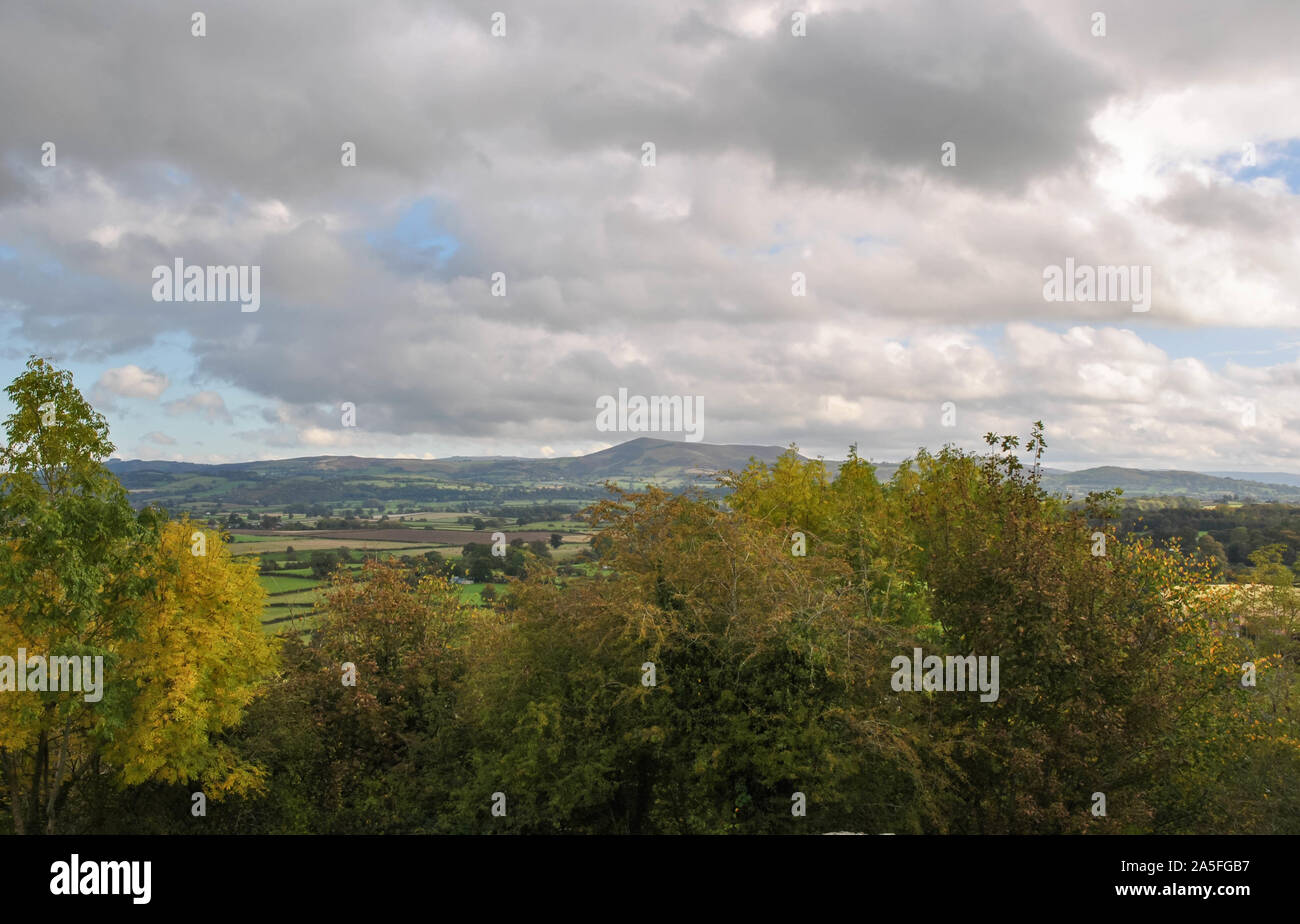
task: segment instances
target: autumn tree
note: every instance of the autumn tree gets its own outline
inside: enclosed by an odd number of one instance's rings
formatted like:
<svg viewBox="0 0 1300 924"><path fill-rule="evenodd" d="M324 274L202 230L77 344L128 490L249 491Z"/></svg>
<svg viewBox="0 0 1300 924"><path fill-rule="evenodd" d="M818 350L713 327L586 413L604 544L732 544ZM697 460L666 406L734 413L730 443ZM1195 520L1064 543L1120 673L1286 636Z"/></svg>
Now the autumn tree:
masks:
<svg viewBox="0 0 1300 924"><path fill-rule="evenodd" d="M802 559L791 555L782 530L758 518L722 509L708 498L672 495L652 487L640 494L624 493L594 509L613 577L560 590L543 562L514 590L515 610L477 623L463 708L473 721L475 774L459 794L458 815L470 830L632 833L796 832L834 829L891 830L930 804L911 743L895 724L887 696L887 663L870 634L858 633L843 564L830 558ZM497 790L512 799L507 816L492 817L487 796Z"/></svg>
<svg viewBox="0 0 1300 924"><path fill-rule="evenodd" d="M1099 546L1094 525L1112 517L1112 497L1098 494L1079 511L1041 490L1038 473L1046 441L1039 426L1022 449L1016 437L988 436L989 451L981 456L947 448L935 455L922 451L883 485L853 449L832 482L821 465L788 452L773 465L757 462L730 478L732 507L770 521L807 555L844 561L858 602L852 634L909 655L914 643L933 656L998 656L1002 689L996 702L932 692L900 694L898 722L912 730L936 793L947 793L938 831L1029 832L1245 829L1268 822L1267 799L1295 765L1294 732L1278 715L1282 702L1293 702L1284 658L1267 660L1266 685L1254 696L1237 685L1244 648L1235 640L1226 597L1209 584L1210 568L1175 551L1154 549L1138 541L1119 542L1110 526ZM1266 611L1288 613L1292 579L1273 550L1256 557ZM1092 813L1097 791L1107 796L1106 815ZM1287 634L1276 628L1262 634L1275 644ZM1277 761L1270 772L1263 754Z"/></svg>
<svg viewBox="0 0 1300 924"><path fill-rule="evenodd" d="M460 734L455 716L455 684L460 676L461 648L473 608L461 601L458 587L442 577L424 576L414 586L408 581L409 571L396 562L366 560L359 574L340 568L313 613L318 628L310 639L290 639L285 642L283 682L253 708L239 735L242 752L268 768L273 780L266 794L244 801L248 814L257 819L239 830L314 833L429 833L443 830L448 791L463 770L456 743Z"/></svg>
<svg viewBox="0 0 1300 924"><path fill-rule="evenodd" d="M80 657L83 664L103 664L99 691L31 690L0 695L0 770L15 833L55 833L90 809L69 810L78 790L151 781L200 781L216 797L258 785L258 774L221 745L220 732L234 724L270 669L273 654L260 630L261 593L254 565L234 565L219 538L183 523L167 523L156 510L134 515L122 487L102 463L112 451L105 420L79 394L70 375L35 357L6 391L15 409L5 424L7 440L0 477L0 655Z"/></svg>
<svg viewBox="0 0 1300 924"><path fill-rule="evenodd" d="M904 506L917 551L915 568L930 591L940 654L999 656L1001 692L995 703L962 696L935 695L934 724L960 733L958 830L974 833L1053 833L1187 829L1193 804L1202 822L1209 820L1203 802L1216 776L1231 769L1231 759L1216 739L1231 732L1236 667L1221 608L1205 597L1206 569L1180 553L1117 540L1111 528L1103 548L1094 540L1086 511L1074 511L1040 487L1039 472L1045 441L1039 424L1023 448L1015 437L988 436L989 451L980 458L949 448L936 455L923 453L896 474L890 489ZM1105 815L1098 812L1094 792L1106 797Z"/></svg>

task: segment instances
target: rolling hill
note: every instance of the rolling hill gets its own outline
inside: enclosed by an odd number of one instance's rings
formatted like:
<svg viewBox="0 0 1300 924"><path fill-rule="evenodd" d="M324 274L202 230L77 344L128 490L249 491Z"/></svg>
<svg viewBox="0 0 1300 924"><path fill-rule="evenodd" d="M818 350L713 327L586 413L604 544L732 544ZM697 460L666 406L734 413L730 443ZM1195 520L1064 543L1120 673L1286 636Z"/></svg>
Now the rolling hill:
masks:
<svg viewBox="0 0 1300 924"><path fill-rule="evenodd" d="M752 458L771 463L784 451L781 446L719 445L639 438L588 455L566 458L468 457L428 460L326 456L215 465L179 462L110 460L108 467L123 481L138 506L153 501L172 508L251 506L275 508L292 504L354 505L373 500L423 503L452 501L493 502L513 501L591 500L604 495L602 485L607 481L639 487L649 482L676 489L691 486L716 489L716 472L743 469ZM1089 492L1121 487L1128 497L1176 496L1202 500L1300 501L1300 476L1283 473L1263 473L1257 479L1174 470L1150 470L1104 466L1070 472L1045 468L1042 482L1049 491L1081 497ZM878 462L877 477L888 479L898 465ZM832 473L838 463L827 460Z"/></svg>

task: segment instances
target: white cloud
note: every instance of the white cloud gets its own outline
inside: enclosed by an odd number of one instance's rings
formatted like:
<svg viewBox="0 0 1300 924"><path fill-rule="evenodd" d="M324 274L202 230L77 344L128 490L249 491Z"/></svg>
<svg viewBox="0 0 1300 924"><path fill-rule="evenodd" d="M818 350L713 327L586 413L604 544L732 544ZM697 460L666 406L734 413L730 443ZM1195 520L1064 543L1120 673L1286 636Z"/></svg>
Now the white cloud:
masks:
<svg viewBox="0 0 1300 924"><path fill-rule="evenodd" d="M133 363L124 366L106 370L95 384L95 390L108 395L130 398L143 398L156 401L169 386L167 375L157 371L143 369Z"/></svg>
<svg viewBox="0 0 1300 924"><path fill-rule="evenodd" d="M206 390L196 393L186 398L166 403L164 407L167 413L172 416L195 414L202 416L208 422L232 423L233 419L227 408L221 395L214 391Z"/></svg>

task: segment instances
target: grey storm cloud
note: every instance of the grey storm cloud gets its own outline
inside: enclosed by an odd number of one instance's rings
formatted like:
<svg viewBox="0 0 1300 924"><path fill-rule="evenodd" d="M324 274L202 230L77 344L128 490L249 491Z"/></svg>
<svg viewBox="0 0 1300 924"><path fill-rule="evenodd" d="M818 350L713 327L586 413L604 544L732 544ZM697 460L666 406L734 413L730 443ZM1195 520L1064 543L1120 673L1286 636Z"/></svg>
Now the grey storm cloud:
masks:
<svg viewBox="0 0 1300 924"><path fill-rule="evenodd" d="M892 9L839 10L814 17L808 36L792 41L785 24L759 39L740 38L710 21L729 6L717 3L681 16L667 6L660 15L632 4L555 3L519 11L508 47L488 36L486 7L390 3L320 3L306 9L249 3L222 4L208 12L208 36L189 36L189 14L165 3L8 4L1 15L7 41L0 75L22 91L6 101L8 144L16 149L56 137L64 164L92 164L133 194L159 193L158 170L171 167L173 180L232 185L240 194L311 200L379 192L381 183L428 181L488 158L494 135L570 153L637 149L646 136L661 135L666 150L703 151L742 147L765 151L781 171L838 185L864 161L889 169L931 162L941 140L960 137L970 162L951 182L1012 184L1078 159L1089 140L1084 122L1095 103L1114 88L1104 73L1058 44L1023 10L993 15L982 5L929 0ZM339 143L356 139L367 170L347 174L337 168ZM725 36L717 48L699 38Z"/></svg>
<svg viewBox="0 0 1300 924"><path fill-rule="evenodd" d="M693 71L686 101L673 85L654 90L592 81L564 95L549 127L555 144L613 145L643 136L662 138L666 158L677 148L688 151L742 148L761 151L771 158L776 175L833 186L888 182L891 171L922 169L933 178L1017 190L1032 178L1081 161L1092 144L1086 119L1115 86L1101 71L1054 42L1031 17L1019 10L991 17L981 5L937 1L908 4L887 13L877 9L831 12L817 17L805 41L793 41L785 28L757 41L730 41ZM955 141L964 170L944 172L937 155L943 141Z"/></svg>

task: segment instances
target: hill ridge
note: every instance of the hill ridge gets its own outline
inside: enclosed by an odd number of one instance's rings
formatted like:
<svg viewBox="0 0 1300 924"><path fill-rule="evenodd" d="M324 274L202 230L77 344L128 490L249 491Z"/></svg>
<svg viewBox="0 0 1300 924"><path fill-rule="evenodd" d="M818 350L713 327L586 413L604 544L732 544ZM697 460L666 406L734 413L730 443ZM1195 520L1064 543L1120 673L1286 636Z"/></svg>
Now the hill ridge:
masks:
<svg viewBox="0 0 1300 924"><path fill-rule="evenodd" d="M110 459L108 466L143 503L155 496L175 502L187 497L197 501L215 494L235 503L285 504L295 490L307 498L339 502L339 482L389 481L416 500L420 487L462 494L473 486L498 492L514 488L516 495L573 487L584 497L607 481L637 485L654 483L669 487L716 487L716 472L744 469L752 459L772 464L787 448L772 445L692 443L642 436L580 456L537 458L510 456L457 456L435 459L318 455L274 460L216 463ZM1049 492L1081 496L1087 492L1120 488L1129 497L1178 496L1210 501L1225 497L1266 501L1300 501L1300 475L1279 472L1261 473L1263 481L1184 469L1145 469L1103 464L1074 471L1044 468L1041 482ZM892 476L900 463L873 462L882 481ZM823 460L833 475L842 461ZM230 483L224 492L219 484L205 484L204 479ZM360 486L351 496L365 492Z"/></svg>

